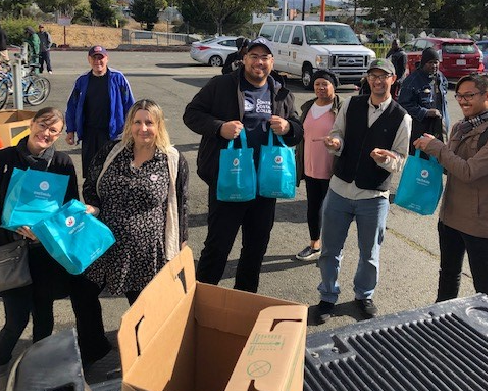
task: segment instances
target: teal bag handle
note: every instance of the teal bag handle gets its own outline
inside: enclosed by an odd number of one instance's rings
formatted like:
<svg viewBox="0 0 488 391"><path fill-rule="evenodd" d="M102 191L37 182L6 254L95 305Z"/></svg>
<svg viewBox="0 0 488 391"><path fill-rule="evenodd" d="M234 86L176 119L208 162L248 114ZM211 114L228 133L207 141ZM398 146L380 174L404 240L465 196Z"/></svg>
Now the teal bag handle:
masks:
<svg viewBox="0 0 488 391"><path fill-rule="evenodd" d="M269 132L268 141L268 146L273 146L273 136L274 134L271 128L268 128L268 134ZM278 141L283 147L287 147L282 136L276 135Z"/></svg>
<svg viewBox="0 0 488 391"><path fill-rule="evenodd" d="M241 142L241 145L243 149L247 149L248 148L247 143L246 129L244 128L243 127L241 131L239 134ZM234 147L234 139L231 139L228 144L227 149L233 149Z"/></svg>
<svg viewBox="0 0 488 391"><path fill-rule="evenodd" d="M437 158L433 157L435 156L429 155L427 156L429 156L429 160L432 162L437 163L439 164ZM415 157L418 158L420 158L420 149L416 149L415 153Z"/></svg>

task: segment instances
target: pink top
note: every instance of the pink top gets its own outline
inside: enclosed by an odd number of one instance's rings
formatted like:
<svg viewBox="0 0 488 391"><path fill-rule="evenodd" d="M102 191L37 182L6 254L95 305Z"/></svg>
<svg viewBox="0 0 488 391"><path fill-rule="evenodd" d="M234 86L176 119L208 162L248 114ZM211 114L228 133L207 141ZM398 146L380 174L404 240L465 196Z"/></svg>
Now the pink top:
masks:
<svg viewBox="0 0 488 391"><path fill-rule="evenodd" d="M330 179L333 172L333 163L334 155L330 154L322 141L313 141L311 140L327 136L331 130L335 121L335 113L329 110L314 120L312 113L312 109L310 109L303 124L304 130L304 172L306 176L317 179Z"/></svg>

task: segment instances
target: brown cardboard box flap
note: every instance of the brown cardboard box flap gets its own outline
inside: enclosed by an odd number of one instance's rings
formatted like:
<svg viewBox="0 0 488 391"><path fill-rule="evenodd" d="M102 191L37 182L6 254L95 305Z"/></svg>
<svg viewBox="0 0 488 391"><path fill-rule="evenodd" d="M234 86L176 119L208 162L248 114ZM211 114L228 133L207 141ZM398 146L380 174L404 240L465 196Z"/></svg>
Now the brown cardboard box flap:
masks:
<svg viewBox="0 0 488 391"><path fill-rule="evenodd" d="M276 306L267 308L261 311L234 370L232 377L227 386L225 391L246 390L271 391L276 390L290 390L292 382L297 370L303 371L302 363L305 352L305 342L307 311L307 307L303 305L295 306Z"/></svg>

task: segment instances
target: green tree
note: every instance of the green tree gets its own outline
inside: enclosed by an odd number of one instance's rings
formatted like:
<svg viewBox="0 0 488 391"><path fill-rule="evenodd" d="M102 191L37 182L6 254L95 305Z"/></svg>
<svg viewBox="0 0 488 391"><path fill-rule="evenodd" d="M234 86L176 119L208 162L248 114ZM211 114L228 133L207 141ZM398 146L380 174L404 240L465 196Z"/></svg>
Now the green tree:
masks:
<svg viewBox="0 0 488 391"><path fill-rule="evenodd" d="M90 5L93 13L93 17L101 23L101 24L109 26L115 26L115 12L111 5L112 4L111 0L90 0Z"/></svg>
<svg viewBox="0 0 488 391"><path fill-rule="evenodd" d="M144 23L146 26L146 30L151 31L153 30L154 26L158 21L158 15L159 9L164 8L167 4L165 0L133 0L130 6L131 12L133 16L134 20L140 23L142 30Z"/></svg>
<svg viewBox="0 0 488 391"><path fill-rule="evenodd" d="M386 25L395 24L397 31L397 35L399 35L400 27L419 27L426 26L429 18L429 13L438 10L444 4L444 0L434 0L430 1L418 0L359 0L359 6L364 7L369 7L371 10L369 16L372 19L383 19Z"/></svg>
<svg viewBox="0 0 488 391"><path fill-rule="evenodd" d="M36 3L43 12L54 12L59 11L63 15L73 17L76 11L87 7L90 8L89 0L36 0Z"/></svg>
<svg viewBox="0 0 488 391"><path fill-rule="evenodd" d="M229 26L236 26L245 24L250 20L250 16L253 11L265 11L270 0L242 0L238 1L234 0L183 0L181 9L184 19L193 27L211 33L223 34L224 31L228 31Z"/></svg>
<svg viewBox="0 0 488 391"><path fill-rule="evenodd" d="M20 18L24 15L22 13L24 8L26 8L32 4L34 0L0 0L0 12L3 18L10 17L16 18Z"/></svg>

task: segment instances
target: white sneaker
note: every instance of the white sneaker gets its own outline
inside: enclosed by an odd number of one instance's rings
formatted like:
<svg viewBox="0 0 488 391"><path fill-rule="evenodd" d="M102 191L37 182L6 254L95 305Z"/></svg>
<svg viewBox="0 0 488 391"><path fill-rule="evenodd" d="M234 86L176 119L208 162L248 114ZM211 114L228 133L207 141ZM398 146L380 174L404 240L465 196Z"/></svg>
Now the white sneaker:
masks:
<svg viewBox="0 0 488 391"><path fill-rule="evenodd" d="M49 75L50 74L54 73L52 71L48 71Z"/></svg>

